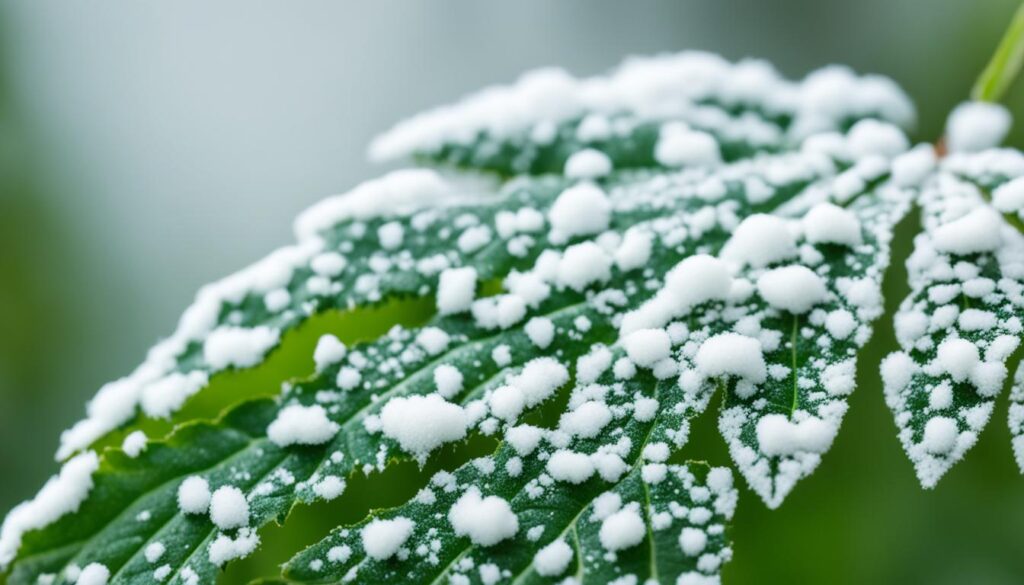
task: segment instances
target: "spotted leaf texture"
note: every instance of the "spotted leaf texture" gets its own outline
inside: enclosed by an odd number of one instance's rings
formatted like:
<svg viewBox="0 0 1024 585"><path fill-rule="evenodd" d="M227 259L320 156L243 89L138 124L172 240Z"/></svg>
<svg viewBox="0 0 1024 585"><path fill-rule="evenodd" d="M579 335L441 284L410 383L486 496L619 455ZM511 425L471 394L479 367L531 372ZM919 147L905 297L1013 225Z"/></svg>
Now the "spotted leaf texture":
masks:
<svg viewBox="0 0 1024 585"><path fill-rule="evenodd" d="M101 388L80 421L62 435L57 457L63 467L35 498L10 511L0 536L0 561L9 583L210 583L233 561L257 554L270 526L288 523L295 508L339 502L361 517L311 535L272 578L291 582L430 583L714 583L733 554L727 531L739 497L727 461L704 463L690 441L691 423L713 405L735 468L767 506L776 508L824 457L838 433L855 381L857 358L884 309L881 289L895 228L917 203L926 227L909 262L913 287L895 322L903 350L883 363L887 396L922 481L928 486L971 445L1002 385L1016 341L1020 234L1013 227L1018 153L991 150L975 135L966 150L939 161L930 145L912 146L903 131L914 123L911 103L890 80L832 66L792 83L762 61L731 63L701 52L631 59L607 75L582 80L550 68L402 122L371 145L374 158L414 160L422 166L396 171L314 205L295 221L296 243L200 291L173 334L153 348L136 371ZM407 464L430 470L399 505L365 511L345 494L357 482L384 481L390 469ZM1014 405L1010 424L1019 432L1023 417Z"/></svg>

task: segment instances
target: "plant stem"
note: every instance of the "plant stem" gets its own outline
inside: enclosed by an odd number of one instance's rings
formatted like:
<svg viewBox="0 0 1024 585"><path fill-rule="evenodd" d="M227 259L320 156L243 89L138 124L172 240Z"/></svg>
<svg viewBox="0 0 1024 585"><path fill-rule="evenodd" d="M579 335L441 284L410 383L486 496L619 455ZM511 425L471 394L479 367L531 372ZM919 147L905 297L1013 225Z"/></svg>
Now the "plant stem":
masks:
<svg viewBox="0 0 1024 585"><path fill-rule="evenodd" d="M1024 63L1024 3L1022 3L1011 20L1010 24L991 59L973 86L971 93L971 98L979 101L998 102L1012 85Z"/></svg>

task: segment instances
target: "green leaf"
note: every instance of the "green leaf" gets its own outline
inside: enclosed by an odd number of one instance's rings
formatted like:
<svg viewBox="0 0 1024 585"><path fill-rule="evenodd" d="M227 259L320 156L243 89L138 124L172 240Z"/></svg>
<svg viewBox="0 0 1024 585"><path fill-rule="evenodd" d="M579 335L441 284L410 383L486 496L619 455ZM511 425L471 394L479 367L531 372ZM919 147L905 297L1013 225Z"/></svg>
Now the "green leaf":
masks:
<svg viewBox="0 0 1024 585"><path fill-rule="evenodd" d="M895 316L895 329L902 351L889 355L881 366L887 402L895 416L901 443L914 464L918 478L923 486L930 489L972 447L989 419L1008 372L1007 363L1014 354L1022 331L1019 258L1024 249L1024 236L1004 223L998 212L987 204L986 190L1005 181L1006 177L992 163L992 153L950 159L923 189L920 199L924 231L915 240L915 250L907 262L912 290Z"/></svg>
<svg viewBox="0 0 1024 585"><path fill-rule="evenodd" d="M398 461L425 464L442 446L490 436L494 452L439 473L410 501L335 530L286 564L285 578L302 581L478 581L544 582L566 550L560 543L535 562L543 547L562 541L573 557L557 576L575 574L588 582L643 580L712 582L732 554L724 534L737 497L727 470L690 461L689 424L722 392L719 425L738 469L766 503L773 508L816 466L837 432L853 383L854 361L882 310L880 288L893 227L905 213L931 160L928 149L910 151L901 130L874 117L905 123L913 116L905 97L886 80L831 67L793 84L759 61L733 65L704 54L631 62L609 76L581 82L548 73L403 126L377 149L492 172L506 179L419 169L398 171L310 208L294 224L299 242L201 291L172 336L155 346L136 372L101 389L83 420L62 436L63 474L5 521L0 556L11 583L73 583L83 570L118 583L211 583L227 563L255 552L264 525L286 522L293 507L339 498L358 473L373 477ZM182 485L204 480L215 496L209 509L177 500ZM617 497L622 513L613 521L595 519Z"/></svg>

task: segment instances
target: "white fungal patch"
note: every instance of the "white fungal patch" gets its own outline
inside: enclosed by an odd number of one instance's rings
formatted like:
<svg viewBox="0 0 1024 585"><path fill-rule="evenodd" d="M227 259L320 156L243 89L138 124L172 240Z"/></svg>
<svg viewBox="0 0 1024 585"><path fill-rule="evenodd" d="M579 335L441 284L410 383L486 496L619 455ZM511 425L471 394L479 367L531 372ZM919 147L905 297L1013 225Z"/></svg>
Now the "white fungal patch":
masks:
<svg viewBox="0 0 1024 585"><path fill-rule="evenodd" d="M180 485L177 492L177 498L179 507L184 514L206 514L210 504L211 496L210 488L208 483L204 478L197 476L190 476L183 481Z"/></svg>
<svg viewBox="0 0 1024 585"><path fill-rule="evenodd" d="M555 201L548 214L548 219L552 229L552 240L561 241L574 237L599 233L607 229L611 218L612 207L605 192L593 183L585 182L570 187L561 193Z"/></svg>
<svg viewBox="0 0 1024 585"><path fill-rule="evenodd" d="M999 247L1002 242L1002 237L1001 233L1002 221L997 212L988 207L982 206L959 218L949 222L937 228L934 232L934 247L941 252L960 254L966 254L992 251Z"/></svg>
<svg viewBox="0 0 1024 585"><path fill-rule="evenodd" d="M209 505L210 520L220 529L227 530L248 525L249 519L249 506L244 494L239 488L232 486L222 486L213 492Z"/></svg>
<svg viewBox="0 0 1024 585"><path fill-rule="evenodd" d="M848 210L826 202L818 204L805 215L802 221L803 228L806 239L812 243L827 243L851 246L861 245L862 241L861 225L855 214Z"/></svg>
<svg viewBox="0 0 1024 585"><path fill-rule="evenodd" d="M538 575L545 577L556 577L564 573L573 557L573 552L570 546L566 543L564 539L559 538L539 550L535 555L533 561L533 566Z"/></svg>
<svg viewBox="0 0 1024 585"><path fill-rule="evenodd" d="M381 429L385 435L398 442L401 448L420 459L424 459L432 451L443 444L461 439L466 436L469 419L461 406L449 402L436 393L424 396L395 397L387 402L380 413Z"/></svg>
<svg viewBox="0 0 1024 585"><path fill-rule="evenodd" d="M146 448L148 440L145 433L139 429L138 431L134 431L127 436L122 443L122 449L126 455L132 458L138 457Z"/></svg>
<svg viewBox="0 0 1024 585"><path fill-rule="evenodd" d="M563 449L552 454L546 465L546 470L551 477L559 481L563 481L573 484L579 484L590 478L595 470L594 465L590 457L584 454Z"/></svg>
<svg viewBox="0 0 1024 585"><path fill-rule="evenodd" d="M778 414L771 414L761 417L757 424L756 431L758 441L761 451L770 456L789 456L801 452L822 453L828 449L838 429L834 424L816 417L809 417L799 422L792 422L782 415Z"/></svg>
<svg viewBox="0 0 1024 585"><path fill-rule="evenodd" d="M666 331L662 329L643 329L634 332L627 336L623 343L625 347L627 354L633 362L642 367L650 367L669 356L671 349L671 341Z"/></svg>
<svg viewBox="0 0 1024 585"><path fill-rule="evenodd" d="M313 356L316 369L319 372L330 366L339 362L344 358L347 352L346 346L335 336L331 334L325 334L319 338Z"/></svg>
<svg viewBox="0 0 1024 585"><path fill-rule="evenodd" d="M811 270L802 265L791 265L781 268L771 270L761 275L757 282L757 288L760 295L773 307L796 314L802 314L808 311L815 305L824 301L827 295L827 289L823 280Z"/></svg>
<svg viewBox="0 0 1024 585"><path fill-rule="evenodd" d="M494 495L483 497L477 488L472 487L457 500L448 512L448 519L456 534L469 537L472 542L479 546L489 547L512 537L518 532L519 524L517 517L506 500Z"/></svg>
<svg viewBox="0 0 1024 585"><path fill-rule="evenodd" d="M1001 143L1007 134L1012 123L1012 117L1005 107L996 103L979 101L961 103L950 114L946 124L946 142L951 152L975 152L996 146Z"/></svg>
<svg viewBox="0 0 1024 585"><path fill-rule="evenodd" d="M463 388L464 380L463 374L455 367L449 364L443 364L435 368L433 375L435 386L439 395L446 399L450 399L461 392Z"/></svg>
<svg viewBox="0 0 1024 585"><path fill-rule="evenodd" d="M111 574L109 570L105 565L98 563L90 563L81 570L76 581L76 585L106 585L109 579Z"/></svg>
<svg viewBox="0 0 1024 585"><path fill-rule="evenodd" d="M274 421L267 427L267 435L270 440L279 446L283 447L296 444L307 445L315 445L324 443L331 440L339 430L339 425L328 418L326 410L320 405L307 406L297 405L291 405L281 409Z"/></svg>
<svg viewBox="0 0 1024 585"><path fill-rule="evenodd" d="M940 416L936 416L928 420L924 428L922 444L927 451L933 454L939 454L943 455L952 451L955 446L959 432L956 421L952 418Z"/></svg>
<svg viewBox="0 0 1024 585"><path fill-rule="evenodd" d="M611 276L612 259L606 251L597 244L591 241L586 241L567 248L558 265L557 282L562 286L581 292L589 286L595 283L607 281Z"/></svg>
<svg viewBox="0 0 1024 585"><path fill-rule="evenodd" d="M237 535L233 538L225 534L221 534L209 545L208 557L212 565L220 567L232 560L243 558L255 551L260 542L258 534L252 528L244 528L238 531Z"/></svg>
<svg viewBox="0 0 1024 585"><path fill-rule="evenodd" d="M99 466L99 459L95 452L89 451L74 457L65 463L58 474L50 478L37 495L32 499L17 506L6 517L0 530L0 565L5 567L15 558L23 536L28 531L42 528L56 521L65 515L77 512L81 505L86 499L93 487L93 474Z"/></svg>
<svg viewBox="0 0 1024 585"><path fill-rule="evenodd" d="M611 160L607 155L600 151L588 148L579 151L571 155L566 161L564 172L565 177L577 179L596 179L608 175L612 170L613 165Z"/></svg>
<svg viewBox="0 0 1024 585"><path fill-rule="evenodd" d="M475 298L477 278L477 273L474 267L466 267L462 268L448 269L440 273L436 304L438 312L443 315L460 313L469 310Z"/></svg>
<svg viewBox="0 0 1024 585"><path fill-rule="evenodd" d="M252 366L260 362L267 351L278 343L279 331L266 327L246 328L228 326L215 329L207 338L203 346L203 358L214 369L222 369L230 366L237 367L247 367Z"/></svg>
<svg viewBox="0 0 1024 585"><path fill-rule="evenodd" d="M795 239L786 221L781 218L764 214L755 214L743 220L736 229L721 253L722 258L739 264L760 267L796 257L797 251Z"/></svg>
<svg viewBox="0 0 1024 585"><path fill-rule="evenodd" d="M702 343L695 357L695 362L700 373L706 377L717 377L725 375L735 375L755 383L761 383L766 379L767 371L760 341L753 338L733 333L723 333L710 338Z"/></svg>
<svg viewBox="0 0 1024 585"><path fill-rule="evenodd" d="M531 407L536 405L550 397L555 391L569 381L569 372L565 366L553 358L544 357L534 359L527 363L518 375L510 377L509 384L519 389L523 394L526 406Z"/></svg>
<svg viewBox="0 0 1024 585"><path fill-rule="evenodd" d="M367 556L378 561L383 561L393 557L407 541L412 534L416 524L408 518L399 516L391 519L375 519L361 529L360 533L364 550Z"/></svg>
<svg viewBox="0 0 1024 585"><path fill-rule="evenodd" d="M630 548L640 543L646 535L646 526L639 514L633 507L627 507L610 515L603 520L599 532L599 539L603 547L607 550L613 552Z"/></svg>
<svg viewBox="0 0 1024 585"><path fill-rule="evenodd" d="M721 163L721 156L718 143L711 135L704 132L692 130L684 124L665 124L661 129L658 140L655 146L655 159L661 164L670 168L689 166L712 166Z"/></svg>

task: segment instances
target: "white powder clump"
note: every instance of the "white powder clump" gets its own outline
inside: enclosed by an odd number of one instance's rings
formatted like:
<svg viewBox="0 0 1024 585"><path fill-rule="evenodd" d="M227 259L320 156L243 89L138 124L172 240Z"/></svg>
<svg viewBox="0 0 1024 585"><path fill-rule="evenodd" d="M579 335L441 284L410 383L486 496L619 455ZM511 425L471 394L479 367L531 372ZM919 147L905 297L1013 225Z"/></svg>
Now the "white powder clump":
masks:
<svg viewBox="0 0 1024 585"><path fill-rule="evenodd" d="M385 560L396 554L409 538L414 530L415 524L412 520L404 517L397 517L390 519L376 519L361 529L361 537L364 550L369 557L379 561Z"/></svg>
<svg viewBox="0 0 1024 585"><path fill-rule="evenodd" d="M211 521L221 529L226 530L248 525L249 519L249 508L247 500L241 490L233 486L222 486L215 491L211 497L209 509Z"/></svg>
<svg viewBox="0 0 1024 585"><path fill-rule="evenodd" d="M1006 108L996 103L976 101L960 103L951 113L946 123L946 142L951 152L976 152L999 145L1007 134L1012 123L1012 117Z"/></svg>
<svg viewBox="0 0 1024 585"><path fill-rule="evenodd" d="M535 554L533 561L533 565L536 572L543 577L555 577L564 573L573 557L573 551L563 538L559 538L544 547Z"/></svg>
<svg viewBox="0 0 1024 585"><path fill-rule="evenodd" d="M197 476L190 476L183 481L179 486L177 494L178 504L181 511L187 514L204 514L207 512L211 498L211 492L208 482L204 478Z"/></svg>
<svg viewBox="0 0 1024 585"><path fill-rule="evenodd" d="M146 546L144 550L144 555L148 563L154 563L165 553L165 546L160 542L153 542Z"/></svg>
<svg viewBox="0 0 1024 585"><path fill-rule="evenodd" d="M333 475L329 475L319 480L313 487L313 490L316 495L326 501L330 501L340 496L346 490L346 482L338 476Z"/></svg>
<svg viewBox="0 0 1024 585"><path fill-rule="evenodd" d="M518 387L505 385L494 390L490 395L488 399L488 404L493 415L498 418L510 422L515 420L521 413L525 406L525 397L522 391Z"/></svg>
<svg viewBox="0 0 1024 585"><path fill-rule="evenodd" d="M436 355L446 350L450 342L450 336L443 330L437 327L426 327L421 330L416 339L416 343L422 347L429 355Z"/></svg>
<svg viewBox="0 0 1024 585"><path fill-rule="evenodd" d="M693 130L682 123L670 123L662 126L655 148L655 159L664 166L673 168L687 166L712 166L721 163L721 155L718 143L713 136L707 133Z"/></svg>
<svg viewBox="0 0 1024 585"><path fill-rule="evenodd" d="M347 350L345 345L335 336L331 334L325 334L319 338L315 349L313 357L317 373L323 370L327 367L340 361L346 354Z"/></svg>
<svg viewBox="0 0 1024 585"><path fill-rule="evenodd" d="M350 366L345 366L339 370L335 380L336 385L343 390L351 390L357 387L363 378L359 370Z"/></svg>
<svg viewBox="0 0 1024 585"><path fill-rule="evenodd" d="M444 443L459 440L465 437L469 420L463 408L447 401L438 394L430 394L425 396L418 395L392 398L383 408L380 415L381 429L385 435L397 441L402 448L420 459L425 459L430 452Z"/></svg>
<svg viewBox="0 0 1024 585"><path fill-rule="evenodd" d="M514 386L522 391L526 406L531 407L536 405L550 397L557 389L569 381L569 373L566 367L555 359L548 357L535 358L527 363L518 375L510 377L509 385Z"/></svg>
<svg viewBox="0 0 1024 585"><path fill-rule="evenodd" d="M954 381L961 382L968 378L980 359L977 346L971 342L964 339L953 338L944 340L939 346L936 355L936 362L939 367L950 375Z"/></svg>
<svg viewBox="0 0 1024 585"><path fill-rule="evenodd" d="M122 449L127 456L134 458L141 454L145 450L147 443L147 438L145 432L138 430L129 434L122 443Z"/></svg>
<svg viewBox="0 0 1024 585"><path fill-rule="evenodd" d="M845 309L838 309L828 313L826 317L825 324L826 329L833 338L841 340L848 338L857 327L857 323L852 313Z"/></svg>
<svg viewBox="0 0 1024 585"><path fill-rule="evenodd" d="M378 237L381 247L386 250L394 250L401 246L404 236L404 228L399 222L394 221L383 224L378 230Z"/></svg>
<svg viewBox="0 0 1024 585"><path fill-rule="evenodd" d="M765 382L767 369L765 365L761 343L758 339L734 333L724 333L713 336L702 343L695 357L695 363L700 373L706 377L716 377L724 375L735 375L755 383Z"/></svg>
<svg viewBox="0 0 1024 585"><path fill-rule="evenodd" d="M525 327L525 331L531 342L539 348L544 349L550 345L554 337L554 324L550 319L542 317L535 317L529 320Z"/></svg>
<svg viewBox="0 0 1024 585"><path fill-rule="evenodd" d="M847 134L847 145L854 158L859 159L873 155L888 158L892 158L906 151L909 147L909 142L904 133L895 125L869 118L856 122Z"/></svg>
<svg viewBox="0 0 1024 585"><path fill-rule="evenodd" d="M140 398L140 403L144 412L151 417L160 418L167 418L181 407L187 399L197 393L207 383L209 378L207 372L197 371L193 371L186 373L174 372L144 386Z"/></svg>
<svg viewBox="0 0 1024 585"><path fill-rule="evenodd" d="M475 268L471 267L446 269L440 274L436 303L438 312L442 315L447 315L459 313L469 310L475 298L477 275Z"/></svg>
<svg viewBox="0 0 1024 585"><path fill-rule="evenodd" d="M560 428L571 435L583 438L592 438L597 436L601 431L612 419L611 409L603 402L591 400L583 403L574 409L562 415L559 424Z"/></svg>
<svg viewBox="0 0 1024 585"><path fill-rule="evenodd" d="M1010 181L1001 185L994 190L992 196L992 203L995 208L1004 213L1014 212L1024 208L1024 177L1018 177Z"/></svg>
<svg viewBox="0 0 1024 585"><path fill-rule="evenodd" d="M934 454L945 454L950 452L955 447L958 435L958 429L956 421L952 418L940 416L937 416L930 419L925 425L922 444L927 451Z"/></svg>
<svg viewBox="0 0 1024 585"><path fill-rule="evenodd" d="M696 556L703 552L707 543L707 534L701 529L690 527L686 527L682 529L679 538L679 545L684 554L691 557Z"/></svg>
<svg viewBox="0 0 1024 585"><path fill-rule="evenodd" d="M570 187L561 193L550 208L548 218L552 228L552 241L563 242L575 236L599 233L607 229L610 222L612 207L604 191L593 183L585 182Z"/></svg>
<svg viewBox="0 0 1024 585"><path fill-rule="evenodd" d="M462 391L464 382L463 374L455 367L449 364L443 364L434 369L433 375L434 381L439 394L447 400Z"/></svg>
<svg viewBox="0 0 1024 585"><path fill-rule="evenodd" d="M835 425L816 417L809 417L797 423L791 422L786 416L779 414L770 414L761 417L757 424L756 432L761 451L770 456L784 456L804 452L823 453L830 446L837 430Z"/></svg>
<svg viewBox="0 0 1024 585"><path fill-rule="evenodd" d="M818 204L805 215L802 221L804 232L807 240L812 243L829 243L850 246L855 246L862 243L861 224L854 213L831 203L824 202Z"/></svg>
<svg viewBox="0 0 1024 585"><path fill-rule="evenodd" d="M646 534L646 527L638 512L630 506L610 515L603 520L599 533L599 540L605 549L613 552L629 548L640 543Z"/></svg>
<svg viewBox="0 0 1024 585"><path fill-rule="evenodd" d="M605 176L611 172L612 168L612 162L608 156L602 152L591 148L587 148L573 154L566 160L564 171L565 176L574 179L594 179Z"/></svg>
<svg viewBox="0 0 1024 585"><path fill-rule="evenodd" d="M230 366L237 367L249 367L259 362L270 348L277 344L279 337L279 330L263 326L252 328L246 328L230 326L222 326L211 332L203 344L203 354L205 362L217 371Z"/></svg>
<svg viewBox="0 0 1024 585"><path fill-rule="evenodd" d="M623 343L628 356L633 362L642 367L651 367L656 363L670 356L671 350L671 340L667 332L663 329L641 329L630 334L624 339Z"/></svg>
<svg viewBox="0 0 1024 585"><path fill-rule="evenodd" d="M664 288L652 299L646 302L637 309L625 315L620 326L620 335L626 335L640 329L664 327L675 317L686 313L696 306L712 300L723 300L728 297L733 281L728 265L720 259L704 254L687 257L671 269L666 276Z"/></svg>
<svg viewBox="0 0 1024 585"><path fill-rule="evenodd" d="M762 274L757 281L757 288L762 298L772 306L796 314L806 313L810 308L824 300L827 294L827 290L824 282L817 274L804 266L798 265L792 265L775 269Z"/></svg>
<svg viewBox="0 0 1024 585"><path fill-rule="evenodd" d="M328 561L335 563L345 563L351 557L351 548L346 545L342 545L336 546L328 550L327 557Z"/></svg>
<svg viewBox="0 0 1024 585"><path fill-rule="evenodd" d="M612 259L602 247L591 241L587 241L568 247L558 265L557 280L560 285L570 288L580 293L593 283L607 281L611 276Z"/></svg>
<svg viewBox="0 0 1024 585"><path fill-rule="evenodd" d="M554 479L574 484L582 483L591 477L595 470L590 457L584 454L563 449L555 452L549 459L546 465L547 472Z"/></svg>
<svg viewBox="0 0 1024 585"><path fill-rule="evenodd" d="M326 410L321 405L305 406L296 404L285 407L277 415L275 419L267 428L267 435L270 440L279 446L283 447L296 444L307 445L315 445L322 444L332 439L338 433L339 425L328 418Z"/></svg>
<svg viewBox="0 0 1024 585"><path fill-rule="evenodd" d="M795 257L797 253L795 239L785 220L775 216L764 214L756 214L748 217L739 225L722 250L721 255L723 259L730 260L742 266L748 264L755 267L762 267L766 265Z"/></svg>
<svg viewBox="0 0 1024 585"><path fill-rule="evenodd" d="M916 365L912 358L903 352L896 352L887 356L882 362L880 371L882 376L883 382L887 390L892 390L897 392L902 390L909 384L916 369Z"/></svg>
<svg viewBox="0 0 1024 585"><path fill-rule="evenodd" d="M110 571L105 565L98 563L91 563L83 568L75 582L76 585L106 585L110 577Z"/></svg>
<svg viewBox="0 0 1024 585"><path fill-rule="evenodd" d="M520 425L506 430L506 439L509 443L520 456L527 456L535 450L542 437L542 429L529 425Z"/></svg>
<svg viewBox="0 0 1024 585"><path fill-rule="evenodd" d="M636 229L630 229L625 234L614 254L614 260L619 269L623 271L628 271L643 267L648 261L652 252L653 244L653 235L648 231Z"/></svg>
<svg viewBox="0 0 1024 585"><path fill-rule="evenodd" d="M88 451L74 457L64 464L58 475L51 477L40 491L34 498L15 507L6 517L0 530L0 566L5 566L14 559L21 544L22 535L27 531L42 528L54 522L66 514L76 512L93 487L92 475L99 466L99 459L95 452Z"/></svg>
<svg viewBox="0 0 1024 585"><path fill-rule="evenodd" d="M935 248L940 252L960 254L968 254L996 250L1002 243L1002 237L1001 232L1002 220L997 212L988 206L982 206L959 218L949 222L935 229L933 237Z"/></svg>
<svg viewBox="0 0 1024 585"><path fill-rule="evenodd" d="M448 512L448 519L456 533L461 536L468 536L473 543L479 546L491 546L501 541L512 537L517 533L519 526L518 519L507 500L493 495L482 498L479 489L472 487L457 500Z"/></svg>
<svg viewBox="0 0 1024 585"><path fill-rule="evenodd" d="M245 557L252 553L258 546L260 541L258 534L255 530L248 528L243 528L234 539L224 534L220 534L211 544L208 551L208 558L212 564L219 567L232 560Z"/></svg>

